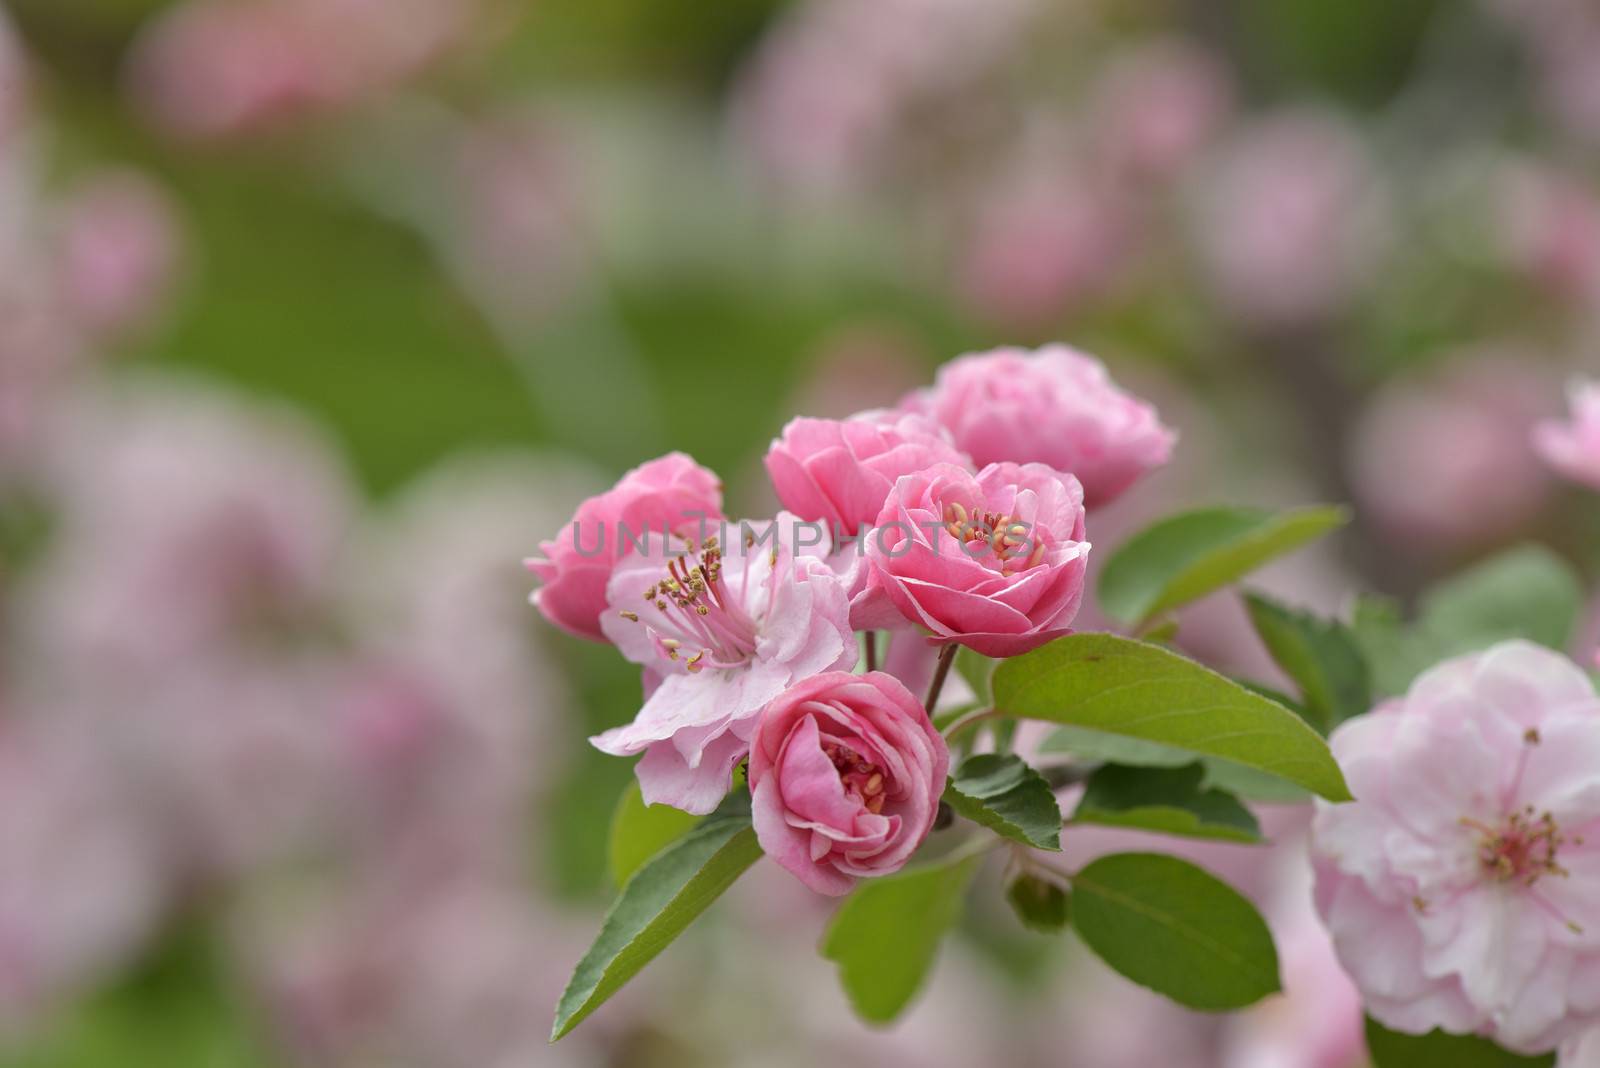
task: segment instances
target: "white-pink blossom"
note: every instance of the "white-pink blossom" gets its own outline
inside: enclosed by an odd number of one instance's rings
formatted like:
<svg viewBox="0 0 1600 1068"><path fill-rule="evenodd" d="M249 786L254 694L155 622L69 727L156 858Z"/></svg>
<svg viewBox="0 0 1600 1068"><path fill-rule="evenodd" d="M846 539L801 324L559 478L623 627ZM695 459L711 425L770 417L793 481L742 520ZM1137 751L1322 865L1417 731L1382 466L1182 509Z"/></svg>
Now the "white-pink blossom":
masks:
<svg viewBox="0 0 1600 1068"><path fill-rule="evenodd" d="M801 542L822 541L825 531L782 512L772 521L729 523L696 544L652 534L644 551L634 551L617 565L607 588L608 607L600 625L626 658L643 666L647 699L633 722L590 739L598 749L619 756L644 753L636 771L646 804L664 803L696 813L710 812L727 792L733 767L747 753L761 708L793 683L825 671L849 669L857 659L845 585L819 556L807 555Z"/></svg>
<svg viewBox="0 0 1600 1068"><path fill-rule="evenodd" d="M1433 1029L1486 1035L1513 1051L1540 1053L1600 1023L1600 752L1600 700L1589 677L1563 655L1516 640L1441 665L1420 678L1405 696L1349 721L1335 732L1331 742L1356 801L1341 806L1320 805L1313 832L1317 903L1344 966L1360 988L1369 1013L1392 1029L1415 1034Z"/></svg>

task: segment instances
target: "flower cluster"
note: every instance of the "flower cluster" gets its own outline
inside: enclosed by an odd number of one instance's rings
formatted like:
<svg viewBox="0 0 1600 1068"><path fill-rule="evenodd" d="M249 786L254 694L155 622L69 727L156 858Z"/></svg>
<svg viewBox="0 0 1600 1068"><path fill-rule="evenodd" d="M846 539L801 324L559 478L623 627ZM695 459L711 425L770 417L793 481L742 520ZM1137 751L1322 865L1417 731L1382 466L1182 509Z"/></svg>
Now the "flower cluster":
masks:
<svg viewBox="0 0 1600 1068"><path fill-rule="evenodd" d="M1107 502L1167 457L1174 439L1150 406L1118 389L1097 360L1060 345L1029 353L1009 349L962 357L892 411L868 411L843 420L796 418L771 445L765 464L783 511L773 518L735 521L725 516L718 477L680 453L662 457L627 473L612 490L587 501L528 565L542 582L532 601L549 620L579 637L608 641L642 669L645 701L633 721L591 739L605 753L640 757L636 770L644 800L703 815L718 806L745 760L757 834L766 852L818 893L844 895L859 878L893 872L908 860L932 828L949 763L947 747L929 719L939 683L923 702L906 685L963 645L989 657L1017 656L1069 632L1083 595L1087 558L1085 483L1093 505ZM899 677L873 669L879 631L890 631ZM867 672L853 673L861 656L857 632L866 632Z"/></svg>

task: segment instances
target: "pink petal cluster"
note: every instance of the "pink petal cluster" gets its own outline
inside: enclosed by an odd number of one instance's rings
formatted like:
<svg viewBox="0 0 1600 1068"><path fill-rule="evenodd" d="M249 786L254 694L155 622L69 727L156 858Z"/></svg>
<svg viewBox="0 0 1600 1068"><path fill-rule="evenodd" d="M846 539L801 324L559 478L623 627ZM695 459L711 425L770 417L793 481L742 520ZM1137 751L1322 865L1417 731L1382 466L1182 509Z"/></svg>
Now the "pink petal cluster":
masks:
<svg viewBox="0 0 1600 1068"><path fill-rule="evenodd" d="M646 804L664 803L695 813L709 813L728 791L732 769L747 751L761 708L793 683L819 673L851 666L858 655L849 622L849 604L844 585L819 557L800 555L794 546L801 523L791 515L767 522L732 524L696 545L652 534L647 550L624 559L610 580L603 630L628 659L643 666L648 697L633 722L590 739L599 750L620 756L644 753L636 771Z"/></svg>
<svg viewBox="0 0 1600 1068"><path fill-rule="evenodd" d="M529 559L525 564L544 584L533 594L532 603L552 622L576 636L598 641L607 640L600 624L612 572L646 533L691 535L722 519L722 488L717 476L677 451L644 464L628 472L610 491L583 501L562 533L538 546L543 556Z"/></svg>
<svg viewBox="0 0 1600 1068"><path fill-rule="evenodd" d="M1600 761L1600 699L1586 673L1556 652L1524 642L1512 642L1441 665L1418 679L1406 696L1346 723L1331 741L1356 800L1343 806L1320 805L1313 829L1317 904L1344 966L1360 988L1369 1013L1392 1029L1416 1034L1433 1029L1486 1035L1512 1051L1546 1051L1600 1023Z"/></svg>
<svg viewBox="0 0 1600 1068"><path fill-rule="evenodd" d="M934 729L924 708L901 682L881 672L858 675L830 671L790 687L763 710L751 742L749 773L755 830L765 852L814 891L836 897L848 893L859 878L885 875L902 867L930 832L948 773L949 754L942 736Z"/></svg>
<svg viewBox="0 0 1600 1068"><path fill-rule="evenodd" d="M1543 421L1534 430L1534 445L1541 458L1562 476L1600 491L1600 381L1587 380L1574 383L1569 391L1570 417L1566 421Z"/></svg>
<svg viewBox="0 0 1600 1068"><path fill-rule="evenodd" d="M931 632L935 641L963 644L986 656L1001 657L1022 654L1068 632L1081 603L1090 546L1086 539L1082 489L1075 478L1040 464L995 463L977 473L946 463L898 480L864 549L870 570L869 595L881 596L907 619Z"/></svg>
<svg viewBox="0 0 1600 1068"><path fill-rule="evenodd" d="M831 529L853 534L875 522L896 480L939 463L967 464L967 458L951 444L947 433L925 417L908 413L880 411L862 413L845 420L798 418L790 422L768 450L764 463L782 506L802 519L827 523Z"/></svg>
<svg viewBox="0 0 1600 1068"><path fill-rule="evenodd" d="M1033 351L1003 349L960 357L940 369L933 387L914 393L903 402L906 409L928 414L949 431L955 443L979 466L1003 461L1044 464L1077 477L1091 508L1107 504L1148 471L1168 461L1177 436L1162 424L1153 407L1116 386L1099 360L1060 344Z"/></svg>

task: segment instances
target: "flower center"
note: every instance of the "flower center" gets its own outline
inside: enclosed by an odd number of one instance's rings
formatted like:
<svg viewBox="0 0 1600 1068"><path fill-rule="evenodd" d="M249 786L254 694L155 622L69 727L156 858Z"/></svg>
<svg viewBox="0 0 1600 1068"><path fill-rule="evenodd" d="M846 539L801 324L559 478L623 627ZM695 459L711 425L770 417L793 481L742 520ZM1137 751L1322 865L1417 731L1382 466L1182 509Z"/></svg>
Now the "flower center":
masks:
<svg viewBox="0 0 1600 1068"><path fill-rule="evenodd" d="M985 512L975 506L970 510L959 502L946 503L944 513L945 529L963 545L985 545L1001 564L1002 573L1009 574L1037 565L1043 558L1045 550L1044 541L1035 539L1028 525L1017 521L1008 514Z"/></svg>
<svg viewBox="0 0 1600 1068"><path fill-rule="evenodd" d="M885 788L885 777L882 770L844 744L831 741L823 741L822 750L834 765L847 792L855 795L867 810L875 814L880 814L886 799Z"/></svg>
<svg viewBox="0 0 1600 1068"><path fill-rule="evenodd" d="M1463 819L1462 823L1480 833L1478 856L1483 869L1497 881L1506 882L1516 881L1532 887L1544 875L1567 876L1568 872L1557 863L1558 851L1568 841L1561 833L1552 813L1537 814L1532 805L1511 814L1497 829L1474 819Z"/></svg>
<svg viewBox="0 0 1600 1068"><path fill-rule="evenodd" d="M711 536L698 549L690 539L686 553L669 561L664 578L643 591L643 599L656 610L651 619L644 623L662 658L672 661L682 661L687 671L694 674L707 667L726 668L741 666L755 654L757 646L757 625L723 579L723 555L716 536ZM639 614L625 610L620 615L633 622L642 622Z"/></svg>

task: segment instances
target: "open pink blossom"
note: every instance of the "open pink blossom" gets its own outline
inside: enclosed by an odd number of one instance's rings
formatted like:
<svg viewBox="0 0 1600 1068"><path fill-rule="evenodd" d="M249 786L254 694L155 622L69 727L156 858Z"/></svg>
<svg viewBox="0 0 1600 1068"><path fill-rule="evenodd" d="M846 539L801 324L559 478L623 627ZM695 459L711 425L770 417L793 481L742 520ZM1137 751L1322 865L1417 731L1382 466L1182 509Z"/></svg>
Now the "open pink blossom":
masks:
<svg viewBox="0 0 1600 1068"><path fill-rule="evenodd" d="M663 803L699 814L710 812L727 792L733 767L745 755L761 708L792 684L817 673L852 666L857 656L844 585L819 557L798 554L794 546L801 520L782 514L774 521L732 524L696 545L652 534L646 551L631 555L619 565L608 586L608 610L601 621L606 634L629 660L644 666L647 699L633 722L590 739L599 750L618 756L644 753L636 770L645 803Z"/></svg>
<svg viewBox="0 0 1600 1068"><path fill-rule="evenodd" d="M524 563L544 585L532 595L532 603L551 621L574 635L598 641L606 640L599 621L605 606L608 581L620 560L627 559L645 533L691 535L722 518L721 484L716 476L684 453L674 452L630 470L611 490L582 502L567 527L538 547L544 558L534 557Z"/></svg>
<svg viewBox="0 0 1600 1068"><path fill-rule="evenodd" d="M1534 430L1534 445L1542 459L1561 475L1600 491L1600 379L1576 382L1569 391L1571 411L1570 420L1541 422Z"/></svg>
<svg viewBox="0 0 1600 1068"><path fill-rule="evenodd" d="M916 414L873 411L842 420L798 418L790 422L767 452L765 464L782 506L803 519L821 522L852 535L875 521L896 479L939 463L966 464L967 458L951 444L948 435L928 418Z"/></svg>
<svg viewBox="0 0 1600 1068"><path fill-rule="evenodd" d="M1068 633L1081 603L1088 557L1082 491L1076 479L1040 464L992 463L977 474L956 465L942 464L898 480L865 546L870 574L868 596L885 600L908 621L931 632L936 642L957 642L989 657L1015 656Z"/></svg>
<svg viewBox="0 0 1600 1068"><path fill-rule="evenodd" d="M749 773L755 830L765 852L814 891L838 897L849 892L859 878L887 875L902 868L930 832L948 774L949 752L921 704L899 680L878 671L858 676L832 671L800 682L772 701L761 713L751 745Z"/></svg>
<svg viewBox="0 0 1600 1068"><path fill-rule="evenodd" d="M1320 805L1313 829L1317 905L1345 968L1360 988L1369 1013L1391 1029L1416 1034L1434 1029L1485 1035L1515 1052L1542 1052L1600 1023L1600 767L1600 700L1584 671L1554 651L1519 641L1445 663L1421 677L1407 694L1343 725L1331 741L1356 800L1343 806Z"/></svg>
<svg viewBox="0 0 1600 1068"><path fill-rule="evenodd" d="M930 415L950 431L957 447L968 453L978 466L1001 462L1046 464L1078 478L1089 506L1105 505L1126 490L1138 477L1168 461L1176 439L1149 404L1117 387L1099 360L1063 345L1051 345L1032 352L1011 348L960 357L940 369L934 386L908 396L902 406Z"/></svg>
<svg viewBox="0 0 1600 1068"><path fill-rule="evenodd" d="M1600 1027L1563 1043L1559 1050L1555 1068L1600 1068Z"/></svg>

